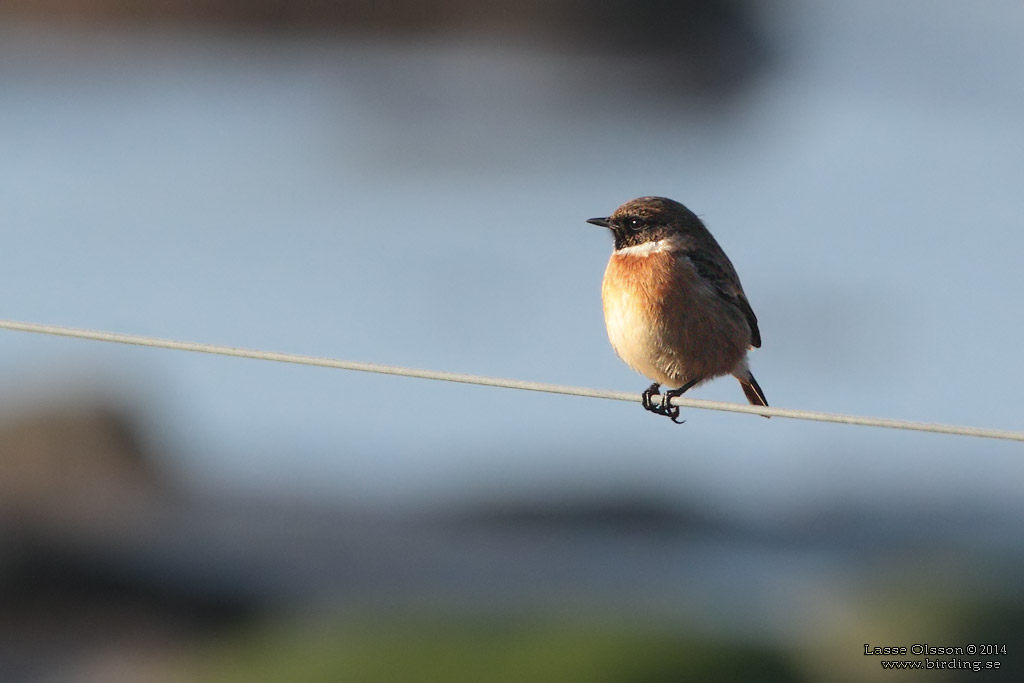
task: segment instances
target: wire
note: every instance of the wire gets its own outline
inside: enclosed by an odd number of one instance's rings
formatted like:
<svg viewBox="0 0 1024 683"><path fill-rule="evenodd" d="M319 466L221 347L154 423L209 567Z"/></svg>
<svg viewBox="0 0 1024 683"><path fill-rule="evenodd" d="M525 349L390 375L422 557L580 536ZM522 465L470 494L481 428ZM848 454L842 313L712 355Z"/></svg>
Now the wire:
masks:
<svg viewBox="0 0 1024 683"><path fill-rule="evenodd" d="M409 377L603 399L637 402L641 401L641 394L482 376L469 374L418 369L396 366L200 343L0 319L0 329L192 352ZM678 397L672 403L681 407L713 410L806 420L1007 440L1024 441L1024 432L838 414L813 411L765 407Z"/></svg>

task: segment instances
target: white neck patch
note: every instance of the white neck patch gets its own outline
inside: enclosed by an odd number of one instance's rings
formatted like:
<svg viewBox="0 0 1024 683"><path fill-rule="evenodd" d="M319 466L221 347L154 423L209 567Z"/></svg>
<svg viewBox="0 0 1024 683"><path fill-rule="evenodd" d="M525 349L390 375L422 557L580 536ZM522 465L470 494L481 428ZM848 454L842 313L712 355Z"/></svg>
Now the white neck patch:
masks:
<svg viewBox="0 0 1024 683"><path fill-rule="evenodd" d="M661 240L650 241L639 244L625 247L615 250L615 254L632 256L645 257L657 253L668 251L672 246L671 242L666 239Z"/></svg>

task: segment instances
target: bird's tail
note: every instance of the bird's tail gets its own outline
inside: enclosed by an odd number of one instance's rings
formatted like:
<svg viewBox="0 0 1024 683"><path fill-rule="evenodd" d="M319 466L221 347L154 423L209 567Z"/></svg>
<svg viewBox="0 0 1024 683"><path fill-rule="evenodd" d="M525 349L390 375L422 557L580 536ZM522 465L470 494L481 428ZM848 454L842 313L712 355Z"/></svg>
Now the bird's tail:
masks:
<svg viewBox="0 0 1024 683"><path fill-rule="evenodd" d="M768 403L763 391L752 374L748 371L744 376L737 377L746 397L751 405L768 407Z"/></svg>

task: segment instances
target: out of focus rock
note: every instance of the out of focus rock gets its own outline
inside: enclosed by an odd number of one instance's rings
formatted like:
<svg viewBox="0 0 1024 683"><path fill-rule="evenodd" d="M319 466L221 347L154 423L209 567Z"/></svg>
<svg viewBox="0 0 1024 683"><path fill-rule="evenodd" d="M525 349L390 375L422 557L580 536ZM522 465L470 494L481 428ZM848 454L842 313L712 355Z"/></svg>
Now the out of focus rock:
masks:
<svg viewBox="0 0 1024 683"><path fill-rule="evenodd" d="M117 411L105 406L88 405L71 409L56 407L0 422L0 525L22 533L40 526L74 526L128 522L142 514L152 500L166 490L161 474L129 419Z"/></svg>
<svg viewBox="0 0 1024 683"><path fill-rule="evenodd" d="M747 0L526 0L398 0L382 3L365 0L204 0L152 0L132 3L121 0L6 0L0 4L0 17L65 24L129 23L140 25L179 27L193 25L253 29L274 33L326 33L338 38L452 36L463 32L481 40L525 40L578 52L601 54L615 65L604 68L600 86L605 90L638 84L664 97L687 93L708 96L726 95L739 89L768 62L769 51L756 4Z"/></svg>

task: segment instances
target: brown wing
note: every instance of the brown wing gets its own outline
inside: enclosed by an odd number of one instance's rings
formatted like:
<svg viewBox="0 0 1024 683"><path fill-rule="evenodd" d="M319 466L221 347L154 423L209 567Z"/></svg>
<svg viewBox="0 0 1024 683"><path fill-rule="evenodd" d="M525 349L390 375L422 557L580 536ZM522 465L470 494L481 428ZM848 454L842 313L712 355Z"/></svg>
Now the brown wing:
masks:
<svg viewBox="0 0 1024 683"><path fill-rule="evenodd" d="M745 316L751 331L751 346L755 348L760 348L761 344L761 338L756 317L750 305L742 291L740 291L736 298L736 303Z"/></svg>
<svg viewBox="0 0 1024 683"><path fill-rule="evenodd" d="M701 251L692 250L685 253L699 276L715 288L720 295L739 309L747 320L751 333L750 345L755 348L761 347L761 339L756 316L747 300L740 284L738 276L725 254L719 250L719 259L714 258Z"/></svg>

